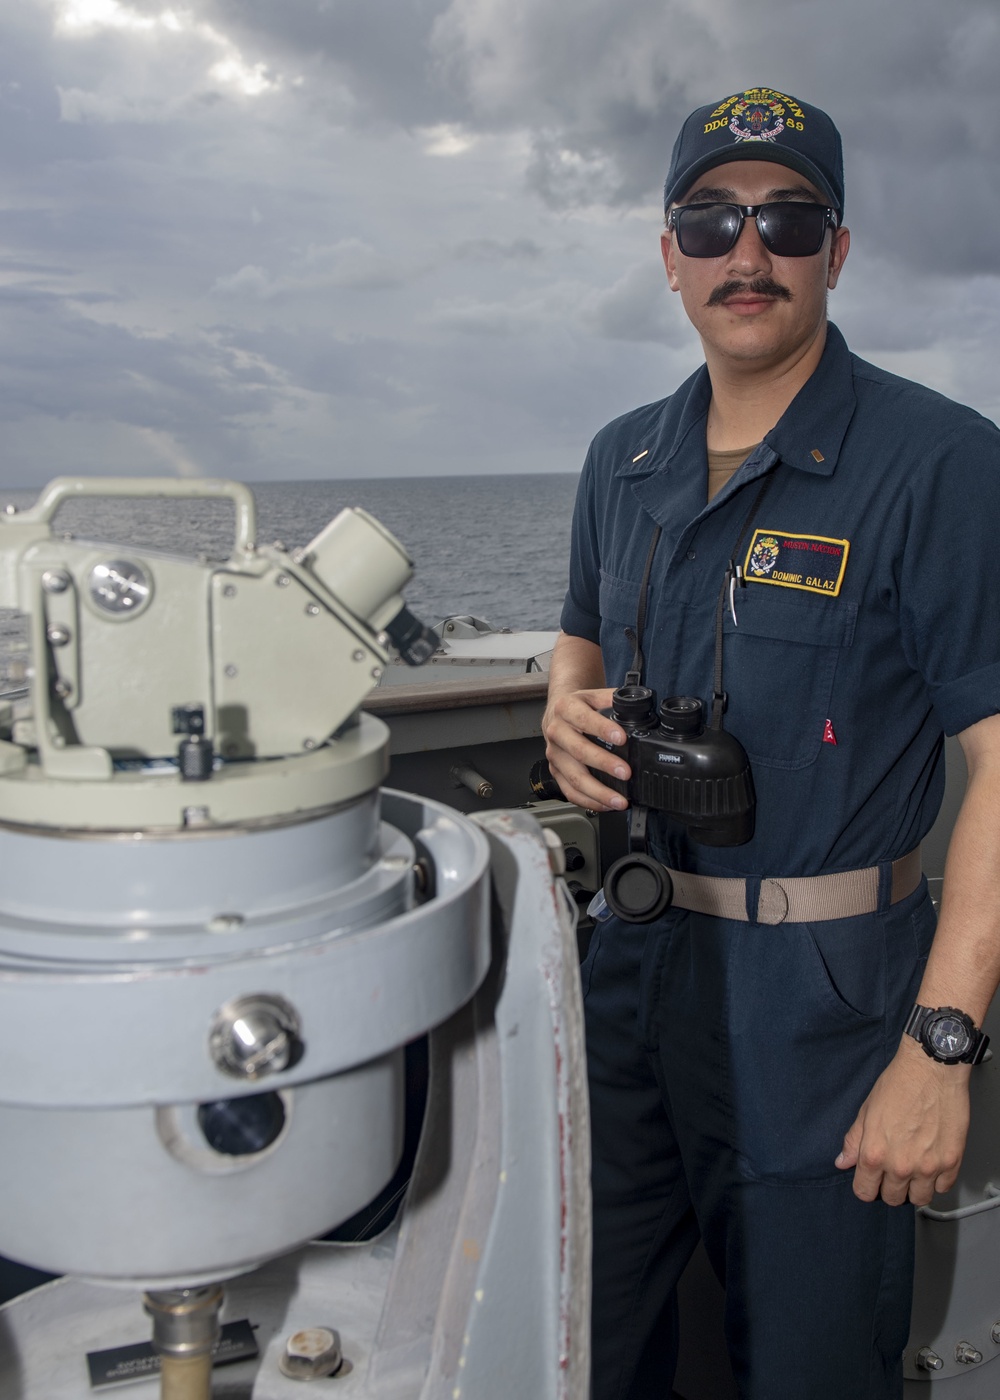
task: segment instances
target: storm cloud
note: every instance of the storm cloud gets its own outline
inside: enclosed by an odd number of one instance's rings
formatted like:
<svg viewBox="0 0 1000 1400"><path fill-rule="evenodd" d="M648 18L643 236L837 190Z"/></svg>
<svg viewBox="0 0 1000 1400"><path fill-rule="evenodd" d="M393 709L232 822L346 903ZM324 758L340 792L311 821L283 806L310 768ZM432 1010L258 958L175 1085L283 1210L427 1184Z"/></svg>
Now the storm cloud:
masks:
<svg viewBox="0 0 1000 1400"><path fill-rule="evenodd" d="M1000 317L1000 180L998 174L1000 15L994 1L863 0L765 0L751 7L731 0L488 0L197 0L171 7L153 0L27 0L0 13L0 404L6 485L35 484L64 471L211 473L251 479L577 469L591 435L606 418L665 393L700 360L699 347L659 268L660 191L674 135L688 109L753 84L768 84L828 108L844 132L852 254L830 309L858 353L959 396L993 417L1000 413L994 366Z"/></svg>

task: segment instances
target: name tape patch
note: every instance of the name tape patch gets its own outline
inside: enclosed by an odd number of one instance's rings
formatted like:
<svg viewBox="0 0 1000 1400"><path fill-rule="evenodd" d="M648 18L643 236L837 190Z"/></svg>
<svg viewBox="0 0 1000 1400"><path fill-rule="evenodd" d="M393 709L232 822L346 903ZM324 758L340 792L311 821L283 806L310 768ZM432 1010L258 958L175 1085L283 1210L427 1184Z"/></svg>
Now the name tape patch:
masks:
<svg viewBox="0 0 1000 1400"><path fill-rule="evenodd" d="M839 595L845 571L850 546L849 541L812 535L788 534L776 530L756 529L750 542L744 566L744 577L749 582L765 583L832 596Z"/></svg>

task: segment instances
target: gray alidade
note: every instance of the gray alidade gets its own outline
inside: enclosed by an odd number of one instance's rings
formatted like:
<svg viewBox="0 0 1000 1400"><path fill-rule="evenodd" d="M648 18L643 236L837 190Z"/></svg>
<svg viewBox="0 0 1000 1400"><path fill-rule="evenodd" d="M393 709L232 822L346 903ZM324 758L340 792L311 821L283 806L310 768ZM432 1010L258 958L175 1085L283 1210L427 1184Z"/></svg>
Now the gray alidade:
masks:
<svg viewBox="0 0 1000 1400"><path fill-rule="evenodd" d="M206 1397L223 1290L219 1287L325 1233L369 1202L394 1173L402 1143L403 1046L438 1026L439 1086L475 1051L487 1078L466 1093L467 1140L493 1143L491 1159L461 1153L457 1125L438 1122L423 1170L439 1221L429 1235L415 1205L405 1216L394 1276L416 1269L425 1286L384 1290L364 1367L356 1345L351 1384L359 1395L430 1395L428 1375L445 1365L440 1394L458 1395L459 1366L495 1379L495 1355L520 1309L534 1327L540 1309L521 1279L522 1265L543 1284L549 1318L523 1383L540 1398L584 1394L586 1345L567 1370L569 1317L582 1336L587 1303L586 1115L573 941L538 832L497 827L489 841L508 845L509 904L533 941L520 1007L507 1010L520 1044L497 1049L497 986L519 987L490 926L490 845L481 826L438 804L379 790L387 768L387 727L359 708L388 663L388 643L417 664L437 643L406 609L401 595L413 565L396 539L363 510L345 510L300 551L257 544L253 494L231 481L68 479L53 481L30 510L0 516L0 605L24 614L29 640L26 693L0 704L0 1253L48 1271L144 1291L168 1394ZM235 542L225 563L60 537L51 526L60 503L83 496L224 497L235 506ZM477 1361L437 1347L441 1316L469 1342L483 1283L470 1266L486 1243L464 1240L466 1285L448 1282L454 1232L477 1203L480 1236L493 1220L505 1243L483 1278L501 1272L510 1293ZM78 1393L52 1360L71 1335L76 1282L52 1293L59 1340L38 1345L41 1382L13 1306L10 1355L0 1315L0 1386L18 1383L17 1400L58 1400ZM263 1367L253 1393L266 1399L340 1364L339 1348L321 1347L317 1362L299 1341ZM385 1328L416 1328L427 1354L410 1388L399 1379L417 1352L386 1350ZM522 868L541 892L518 905L513 892ZM324 1319L304 1318L304 1332L335 1336ZM515 1078L501 1067L527 1054Z"/></svg>

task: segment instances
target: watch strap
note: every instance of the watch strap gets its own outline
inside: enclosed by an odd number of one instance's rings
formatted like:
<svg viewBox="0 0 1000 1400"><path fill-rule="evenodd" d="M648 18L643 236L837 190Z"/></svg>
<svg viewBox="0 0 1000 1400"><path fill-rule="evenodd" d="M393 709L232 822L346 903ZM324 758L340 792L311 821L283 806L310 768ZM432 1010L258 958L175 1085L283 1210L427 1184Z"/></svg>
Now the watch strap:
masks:
<svg viewBox="0 0 1000 1400"><path fill-rule="evenodd" d="M982 1062L986 1055L990 1042L990 1037L978 1028L974 1028L974 1042L963 1062L972 1065L977 1065Z"/></svg>
<svg viewBox="0 0 1000 1400"><path fill-rule="evenodd" d="M904 1033L919 1041L921 1038L920 1033L927 1018L930 1013L930 1009L917 1003L915 1003L904 1027Z"/></svg>

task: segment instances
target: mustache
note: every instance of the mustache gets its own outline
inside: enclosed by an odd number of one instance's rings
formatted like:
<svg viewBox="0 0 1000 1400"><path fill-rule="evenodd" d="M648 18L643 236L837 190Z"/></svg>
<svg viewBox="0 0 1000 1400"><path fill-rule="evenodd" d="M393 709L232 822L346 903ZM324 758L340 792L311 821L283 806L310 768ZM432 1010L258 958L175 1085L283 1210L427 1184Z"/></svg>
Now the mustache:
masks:
<svg viewBox="0 0 1000 1400"><path fill-rule="evenodd" d="M732 279L728 280L716 287L709 296L706 306L711 307L722 305L732 297L741 294L750 294L756 296L769 297L776 300L791 301L793 296L787 288L768 277L760 277L746 281Z"/></svg>

